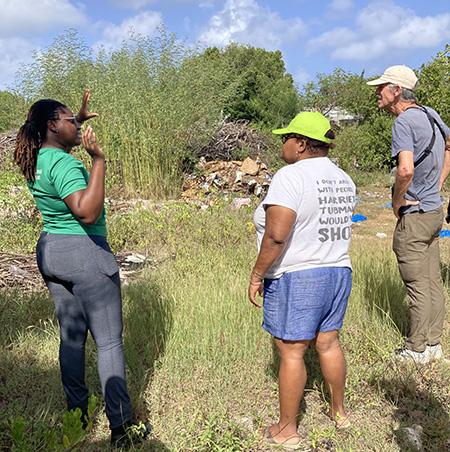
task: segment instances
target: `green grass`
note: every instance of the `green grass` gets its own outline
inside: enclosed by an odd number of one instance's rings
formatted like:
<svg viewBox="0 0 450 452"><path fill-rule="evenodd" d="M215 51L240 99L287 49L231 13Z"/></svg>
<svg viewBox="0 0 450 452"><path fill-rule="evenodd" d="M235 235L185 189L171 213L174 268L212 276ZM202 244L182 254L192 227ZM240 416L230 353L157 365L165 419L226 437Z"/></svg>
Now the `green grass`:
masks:
<svg viewBox="0 0 450 452"><path fill-rule="evenodd" d="M124 334L130 392L139 417L149 417L155 429L155 439L141 450L173 451L266 451L258 430L277 417L276 359L269 336L260 328L261 314L246 299L246 283L256 254L254 232L251 225L252 208L231 212L224 203L205 211L175 203L110 216L111 242L116 250L129 249L145 251L158 263L157 268L146 272L140 279L124 288ZM424 367L399 367L390 357L391 350L400 344L407 327L402 285L388 241L369 241L359 226L353 245L354 285L342 337L348 364L347 403L353 417L353 428L338 433L325 415L328 399L313 350L307 356L309 375L306 394L300 415L300 431L305 449L347 451L373 450L396 451L411 450L400 428L416 423L424 426L423 443L426 451L444 451L450 435L449 364L437 363ZM11 445L11 428L7 421L21 415L25 420L25 435L31 450L47 450L42 444L47 431L61 431L64 409L57 358L58 335L51 304L45 294L24 295L9 292L0 296L0 354L0 411L1 415L0 444ZM74 449L86 451L108 450L108 431L106 418L100 410L86 439ZM92 391L99 395L93 344L89 341L87 359L87 380ZM444 338L445 351L450 349L448 322ZM448 264L448 251L443 250L443 264Z"/></svg>

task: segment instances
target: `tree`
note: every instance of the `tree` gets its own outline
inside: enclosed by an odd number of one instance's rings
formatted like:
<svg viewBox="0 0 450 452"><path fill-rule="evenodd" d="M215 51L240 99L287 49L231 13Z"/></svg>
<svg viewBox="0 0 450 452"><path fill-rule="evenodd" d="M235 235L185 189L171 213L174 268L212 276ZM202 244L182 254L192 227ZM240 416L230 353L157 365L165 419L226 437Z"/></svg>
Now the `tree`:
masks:
<svg viewBox="0 0 450 452"><path fill-rule="evenodd" d="M300 93L300 104L303 110L316 110L321 112L326 115L330 110L337 107L345 110L353 114L362 122L377 112L377 107L374 101L374 95L373 90L367 85L364 76L364 71L361 75L351 74L337 67L331 74L318 74L316 82L310 82L305 85Z"/></svg>
<svg viewBox="0 0 450 452"><path fill-rule="evenodd" d="M430 62L421 66L419 73L419 85L417 91L418 97L421 103L431 106L438 111L446 123L450 125L450 46L448 43L445 50L438 53L436 57Z"/></svg>
<svg viewBox="0 0 450 452"><path fill-rule="evenodd" d="M6 91L0 91L0 132L7 132L19 127L25 120L27 108L26 100L19 94Z"/></svg>
<svg viewBox="0 0 450 452"><path fill-rule="evenodd" d="M231 44L224 49L208 48L201 54L193 58L209 70L221 74L223 82L223 88L228 90L223 107L224 114L235 120L246 119L262 126L277 127L287 123L298 111L298 95L291 75L286 72L284 62L280 51L271 52L263 49L235 44Z"/></svg>

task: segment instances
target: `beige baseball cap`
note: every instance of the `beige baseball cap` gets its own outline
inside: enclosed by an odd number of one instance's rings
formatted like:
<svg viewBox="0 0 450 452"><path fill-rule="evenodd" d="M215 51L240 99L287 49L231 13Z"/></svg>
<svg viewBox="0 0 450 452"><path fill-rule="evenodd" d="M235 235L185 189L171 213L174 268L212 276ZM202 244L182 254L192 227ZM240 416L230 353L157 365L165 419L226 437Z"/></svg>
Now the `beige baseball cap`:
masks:
<svg viewBox="0 0 450 452"><path fill-rule="evenodd" d="M387 68L384 72L382 76L374 80L368 81L367 84L374 86L389 83L408 89L412 90L416 87L418 79L413 70L407 66L403 65L395 65Z"/></svg>

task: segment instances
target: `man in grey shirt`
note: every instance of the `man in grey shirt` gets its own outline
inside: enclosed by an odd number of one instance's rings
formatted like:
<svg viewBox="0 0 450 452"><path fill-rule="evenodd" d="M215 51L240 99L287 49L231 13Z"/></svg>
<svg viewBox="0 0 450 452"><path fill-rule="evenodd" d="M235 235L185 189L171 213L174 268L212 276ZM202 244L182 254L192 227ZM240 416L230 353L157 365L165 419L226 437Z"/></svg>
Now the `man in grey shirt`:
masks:
<svg viewBox="0 0 450 452"><path fill-rule="evenodd" d="M442 202L439 191L450 170L450 138L450 130L435 110L417 104L413 91L417 84L417 78L413 70L406 66L390 66L381 77L367 83L376 86L376 92L379 107L395 115L396 119L392 129L392 157L396 159L397 165L396 179L392 199L393 211L397 221L394 233L393 248L397 258L400 273L406 288L410 311L410 329L404 348L395 351L396 356L402 359L422 363L441 358L443 354L440 342L442 334L445 311L443 289L440 271L439 238L443 219Z"/></svg>

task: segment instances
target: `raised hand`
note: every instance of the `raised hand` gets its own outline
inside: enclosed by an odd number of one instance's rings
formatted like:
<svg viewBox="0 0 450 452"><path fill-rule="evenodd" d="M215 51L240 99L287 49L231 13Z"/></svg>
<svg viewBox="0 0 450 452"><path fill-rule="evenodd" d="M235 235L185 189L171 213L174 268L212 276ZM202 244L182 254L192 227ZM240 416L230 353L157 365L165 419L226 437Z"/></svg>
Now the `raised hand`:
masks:
<svg viewBox="0 0 450 452"><path fill-rule="evenodd" d="M83 93L82 104L80 109L76 117L77 121L81 124L85 121L95 117L99 116L98 113L90 112L89 111L89 107L90 93L89 89L85 89Z"/></svg>
<svg viewBox="0 0 450 452"><path fill-rule="evenodd" d="M90 156L94 159L105 159L105 156L102 150L99 146L97 142L95 134L91 126L88 126L84 132L82 136L82 142L84 147Z"/></svg>

